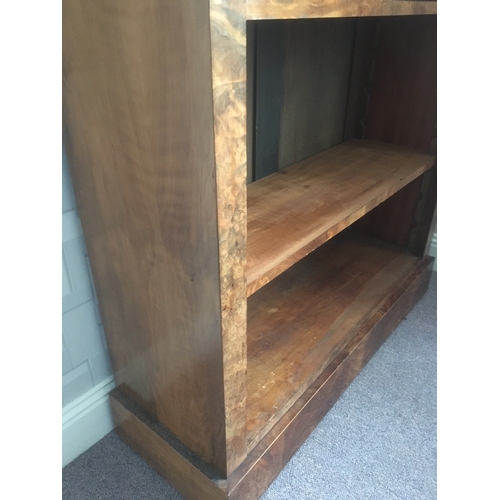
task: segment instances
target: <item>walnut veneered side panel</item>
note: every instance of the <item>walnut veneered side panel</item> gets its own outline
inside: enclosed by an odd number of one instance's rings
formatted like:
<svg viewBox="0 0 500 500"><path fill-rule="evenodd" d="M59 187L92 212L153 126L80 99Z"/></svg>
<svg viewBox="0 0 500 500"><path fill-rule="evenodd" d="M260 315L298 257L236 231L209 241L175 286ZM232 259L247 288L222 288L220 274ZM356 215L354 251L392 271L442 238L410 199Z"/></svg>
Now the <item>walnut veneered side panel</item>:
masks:
<svg viewBox="0 0 500 500"><path fill-rule="evenodd" d="M116 380L119 389L143 407L197 454L225 474L226 468L225 419L215 162L212 102L209 1L187 0L180 2L152 0L64 0L63 5L63 102L65 141Z"/></svg>
<svg viewBox="0 0 500 500"><path fill-rule="evenodd" d="M217 221L219 253L222 326L227 464L228 474L246 458L246 279L245 275L247 218L246 193L247 167L246 135L247 131L246 88L246 35L245 2L240 0L226 0L222 2L210 0L211 50L217 192Z"/></svg>

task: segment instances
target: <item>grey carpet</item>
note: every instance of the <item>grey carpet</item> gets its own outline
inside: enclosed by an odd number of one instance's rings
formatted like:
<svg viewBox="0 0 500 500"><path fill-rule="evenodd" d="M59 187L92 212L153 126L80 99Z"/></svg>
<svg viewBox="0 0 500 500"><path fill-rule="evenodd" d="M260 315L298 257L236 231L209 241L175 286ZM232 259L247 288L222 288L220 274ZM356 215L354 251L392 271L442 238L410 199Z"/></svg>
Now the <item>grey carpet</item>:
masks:
<svg viewBox="0 0 500 500"><path fill-rule="evenodd" d="M308 500L313 499L366 500L428 500L436 498L436 358L437 280L434 272L429 290L362 371L264 494L261 500ZM182 496L128 447L112 432L63 469L63 500L151 500L162 499L183 500Z"/></svg>

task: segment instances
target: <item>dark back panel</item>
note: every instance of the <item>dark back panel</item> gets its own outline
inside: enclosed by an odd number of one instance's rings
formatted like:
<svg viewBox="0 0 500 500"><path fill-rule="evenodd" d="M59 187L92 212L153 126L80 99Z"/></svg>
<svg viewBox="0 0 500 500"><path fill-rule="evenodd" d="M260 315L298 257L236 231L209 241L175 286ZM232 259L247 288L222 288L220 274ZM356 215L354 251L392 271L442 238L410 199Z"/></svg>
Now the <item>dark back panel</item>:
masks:
<svg viewBox="0 0 500 500"><path fill-rule="evenodd" d="M281 118L280 155L279 167L283 168L342 142L346 109L355 23L355 19L334 19L332 20L311 20L291 21L287 22L287 48L284 72L284 100Z"/></svg>
<svg viewBox="0 0 500 500"><path fill-rule="evenodd" d="M353 44L356 19L305 19L285 21L264 21L256 23L256 74L255 99L256 103L255 180L338 144L343 140Z"/></svg>
<svg viewBox="0 0 500 500"><path fill-rule="evenodd" d="M366 138L414 148L426 153L430 151L432 139L436 137L437 111L437 21L435 16L411 16L413 17L387 18L380 20L378 39L375 57L373 78L366 122Z"/></svg>
<svg viewBox="0 0 500 500"><path fill-rule="evenodd" d="M283 74L286 50L286 31L284 21L277 21L255 22L255 88L256 92L255 123L255 144L254 181L278 170L280 149L279 145L281 116L283 101Z"/></svg>

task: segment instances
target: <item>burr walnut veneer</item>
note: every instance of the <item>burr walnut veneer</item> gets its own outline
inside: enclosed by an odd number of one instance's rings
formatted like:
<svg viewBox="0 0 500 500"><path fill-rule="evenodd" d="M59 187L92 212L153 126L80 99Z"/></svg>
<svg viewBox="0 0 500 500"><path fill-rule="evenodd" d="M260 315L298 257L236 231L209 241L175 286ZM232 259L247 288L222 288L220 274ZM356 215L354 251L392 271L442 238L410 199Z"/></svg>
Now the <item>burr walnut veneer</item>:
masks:
<svg viewBox="0 0 500 500"><path fill-rule="evenodd" d="M428 255L429 235L436 202L436 159L430 148L436 136L436 3L427 1L275 0L63 0L63 133L117 387L110 395L117 433L189 499L258 499L332 405L426 289L433 261Z"/></svg>

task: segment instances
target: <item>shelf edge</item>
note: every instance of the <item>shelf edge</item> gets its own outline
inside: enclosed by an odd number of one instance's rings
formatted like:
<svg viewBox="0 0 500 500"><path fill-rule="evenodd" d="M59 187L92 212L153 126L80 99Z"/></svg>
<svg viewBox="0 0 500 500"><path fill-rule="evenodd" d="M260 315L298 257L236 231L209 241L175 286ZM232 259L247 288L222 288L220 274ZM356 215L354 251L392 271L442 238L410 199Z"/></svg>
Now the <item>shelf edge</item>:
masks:
<svg viewBox="0 0 500 500"><path fill-rule="evenodd" d="M328 18L383 16L424 15L437 15L437 2L426 1L390 0L381 0L371 1L368 6L365 2L358 2L350 0L326 0L322 2L317 2L302 0L283 1L277 0L272 1L264 0L247 0L246 7L246 19L250 21L258 20L275 19Z"/></svg>
<svg viewBox="0 0 500 500"><path fill-rule="evenodd" d="M307 243L298 242L289 247L276 258L263 267L251 270L247 269L247 298L253 294L307 255L348 227L413 181L435 166L437 159L433 156L428 156L428 160L410 174L396 182L391 186L366 202L361 202L355 207L354 211L345 216L341 216L339 220L329 221L307 237ZM303 163L299 162L290 167Z"/></svg>

